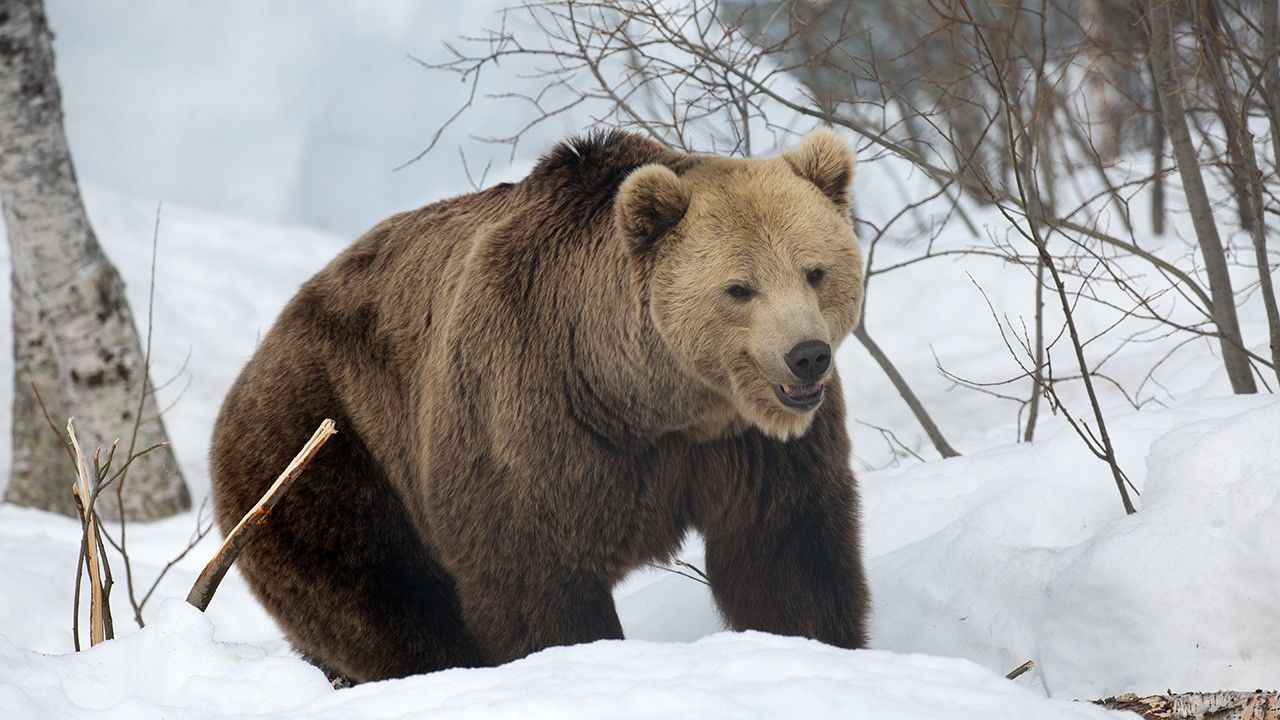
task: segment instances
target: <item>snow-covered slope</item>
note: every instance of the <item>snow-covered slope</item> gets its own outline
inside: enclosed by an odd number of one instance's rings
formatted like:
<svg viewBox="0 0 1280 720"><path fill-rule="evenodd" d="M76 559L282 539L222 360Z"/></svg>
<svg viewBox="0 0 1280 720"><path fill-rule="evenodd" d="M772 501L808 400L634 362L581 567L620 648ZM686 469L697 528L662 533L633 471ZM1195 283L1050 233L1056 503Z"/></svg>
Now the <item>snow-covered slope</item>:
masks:
<svg viewBox="0 0 1280 720"><path fill-rule="evenodd" d="M434 130L466 100L469 86L452 75L424 70L409 54L435 62L447 57L441 42L496 25L500 0L380 0L375 5L363 0L246 0L138 2L134 0L48 0L71 149L81 176L132 195L192 205L262 221L300 223L354 234L390 213L470 186L455 146L469 137L510 133L510 115L477 112L444 138L444 150L428 162L393 171L423 148ZM490 181L506 167L509 148L468 143L467 162L477 178L490 158L496 159ZM536 131L519 157L536 157L544 143L577 129L577 117ZM532 86L517 63L491 80Z"/></svg>
<svg viewBox="0 0 1280 720"><path fill-rule="evenodd" d="M1125 517L1106 466L1086 454L1075 437L1064 431L1047 440L865 477L866 539L877 605L873 630L876 647L964 656L998 669L1032 657L1039 665L1038 682L1053 696L1097 697L1131 691L1271 687L1280 682L1280 588L1280 527L1269 519L1280 515L1280 399L1265 396L1215 399L1116 417L1112 431L1129 475L1142 494L1137 515Z"/></svg>
<svg viewBox="0 0 1280 720"><path fill-rule="evenodd" d="M349 242L311 229L248 222L194 209L172 205L160 209L159 242L154 310L153 378L174 446L197 499L207 486L205 465L211 427L224 394L279 311L300 285ZM158 203L127 198L89 183L83 190L92 223L108 253L123 275L136 319L145 331L153 233L156 226ZM7 351L0 354L0 407L9 408L13 359ZM0 347L10 348L9 293L0 294ZM8 441L0 443L0 467L9 468ZM0 412L0 437L8 437L9 415ZM0 244L0 267L8 268L8 242ZM0 473L0 490L8 483L8 471ZM6 236L0 222L0 238Z"/></svg>
<svg viewBox="0 0 1280 720"><path fill-rule="evenodd" d="M639 570L614 592L629 640L550 650L498 669L455 671L333 692L319 672L297 659L234 571L203 616L180 602L217 541L208 537L171 571L146 609L147 629L132 624L116 558L116 642L71 654L70 623L79 526L67 518L0 504L0 718L418 718L660 717L1085 718L1105 715L1091 705L1067 702L1123 692L1274 687L1280 677L1280 401L1274 395L1233 398L1208 339L1175 348L1176 337L1131 344L1112 356L1127 327L1089 346L1116 384L1136 393L1139 413L1107 382L1100 387L1121 464L1140 491L1137 516L1124 516L1109 472L1054 415L1043 413L1035 444L1017 444L1016 404L957 387L938 367L979 382L1017 375L991 317L1031 318L1035 281L1026 270L987 257L941 257L872 278L866 324L965 457L925 463L937 456L882 371L852 339L838 353L863 496L864 542L874 599L872 651L846 652L799 639L725 634L705 585L664 569ZM94 227L125 277L138 319L145 317L155 198L163 198L155 311L154 376L176 451L197 499L207 494L206 454L213 421L224 393L289 296L360 230L390 212L464 190L469 184L454 148L464 142L473 171L496 158L488 180L516 178L548 144L591 123L589 113L568 114L536 131L508 163L506 150L465 139L506 133L524 121L501 104L476 107L428 160L392 173L466 97L468 86L417 67L405 53L440 60L439 40L494 24L494 0L465 4L386 0L374 10L358 0L228 0L221 3L46 0L55 31L68 130ZM906 200L934 192L928 181L899 160L862 158L854 189L864 233L885 225ZM129 529L135 575L142 590L187 542L195 513ZM877 269L909 261L921 252L939 214L928 204L888 235L875 254ZM1161 239L1137 227L1143 247L1185 265L1194 245L1170 177L1171 234ZM1107 327L1116 315L1085 301L1076 316L1086 337ZM1249 303L1240 319L1248 342L1265 355L1259 303ZM1002 237L1009 224L989 208L970 208L981 234ZM951 224L935 240L934 251L962 250L976 239ZM0 409L10 404L11 357L0 351ZM523 68L509 64L489 88L521 88ZM1037 668L1012 683L1000 675L1030 658ZM683 557L701 565L701 542L691 536ZM1068 407L1080 409L1079 387L1060 387ZM1133 218L1146 218L1145 193L1131 199ZM9 467L9 443L0 441L0 469ZM0 291L0 318L9 316L9 293ZM1148 369L1168 352L1171 358L1148 380ZM8 346L8 322L0 322L0 347ZM0 411L0 437L8 436L8 414Z"/></svg>
<svg viewBox="0 0 1280 720"><path fill-rule="evenodd" d="M209 538L173 570L148 608L149 629L88 653L70 656L71 590L78 542L78 523L43 513L0 505L0 717L206 717L230 715L290 717L571 717L574 707L584 716L669 716L681 708L716 717L777 717L786 706L810 716L841 715L864 707L874 717L1089 717L1093 708L1036 698L1094 698L1125 691L1270 687L1280 675L1279 526L1267 520L1280 514L1280 402L1274 396L1214 397L1216 362L1192 357L1175 376L1190 399L1133 413L1112 402L1108 411L1121 462L1142 494L1138 516L1124 517L1108 470L1051 416L1034 444L1000 445L990 428L1008 409L968 397L958 410L945 384L923 383L925 402L971 421L950 423L967 456L862 474L865 542L874 596L873 652L845 652L798 640L725 635L704 585L659 568L638 572L615 592L630 642L551 650L503 669L451 673L330 692L316 673L292 657L278 632L234 574L224 584L205 619L164 600L182 597L215 544ZM156 377L161 381L182 368L180 379L159 391L180 458L198 498L207 488L205 456L212 420L225 389L295 287L347 242L312 230L247 222L171 205L162 213L156 315ZM90 186L87 197L95 227L126 276L138 315L144 311L154 206ZM129 529L136 572L144 588L187 539L195 520L189 515ZM855 416L889 415L901 402L855 347L847 343L838 357ZM930 321L951 326L935 335L950 358L977 368L987 359L984 319L947 309ZM917 289L884 281L875 289L883 318L920 306ZM903 352L904 371L925 378L933 371L930 354ZM916 326L888 323L885 344L918 343ZM114 600L120 635L134 632L119 583ZM1038 668L1013 683L997 676L1029 658ZM861 447L879 435L854 422L849 427ZM696 536L687 545L685 558L699 564L702 549ZM859 447L860 464L883 464L883 457ZM897 653L964 658L974 664Z"/></svg>
<svg viewBox="0 0 1280 720"><path fill-rule="evenodd" d="M758 634L720 634L689 644L616 641L553 649L499 668L451 671L333 692L320 672L300 660L269 655L254 647L216 642L208 618L176 599L163 607L152 625L140 633L79 654L51 657L20 649L0 637L0 709L9 720L96 718L273 718L516 718L523 720L634 718L876 718L880 720L991 720L995 718L1053 720L1124 717L1086 704L1047 700L967 661L869 651L850 653L811 641Z"/></svg>

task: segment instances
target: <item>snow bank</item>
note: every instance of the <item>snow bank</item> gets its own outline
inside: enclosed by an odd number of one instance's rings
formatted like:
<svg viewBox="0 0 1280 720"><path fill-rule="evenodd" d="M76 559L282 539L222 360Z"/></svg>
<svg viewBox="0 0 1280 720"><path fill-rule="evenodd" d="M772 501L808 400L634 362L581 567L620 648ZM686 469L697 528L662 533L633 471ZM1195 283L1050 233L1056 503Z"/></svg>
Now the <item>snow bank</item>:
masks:
<svg viewBox="0 0 1280 720"><path fill-rule="evenodd" d="M806 640L753 633L720 634L687 645L618 640L549 650L501 668L440 673L336 693L320 706L334 717L357 713L366 718L398 718L406 705L418 709L412 717L539 718L660 718L683 717L734 718L846 718L852 716L882 719L1075 718L1120 717L1083 704L1048 701L969 662L871 651L848 652Z"/></svg>
<svg viewBox="0 0 1280 720"><path fill-rule="evenodd" d="M1141 688L1155 691L1167 688L1275 688L1280 680L1280 496L1280 403L1273 401L1262 407L1225 418L1189 423L1158 438L1149 455L1140 517L1108 523L1089 544L1066 556L1048 588L1041 642L1049 686L1068 696L1100 688ZM1072 668L1090 668L1090 679ZM1163 656L1154 664L1148 658L1153 651Z"/></svg>
<svg viewBox="0 0 1280 720"><path fill-rule="evenodd" d="M180 717L205 718L240 712L264 714L290 710L333 692L322 672L297 658L273 655L253 646L214 642L212 624L204 615L181 600L169 600L144 631L77 653L51 656L21 649L0 637L0 715L8 720L47 718L127 718L131 720Z"/></svg>
<svg viewBox="0 0 1280 720"><path fill-rule="evenodd" d="M992 718L1083 719L1121 716L1084 704L1047 700L969 662L871 651L848 652L805 640L758 634L719 634L689 645L625 641L552 649L500 668L454 671L333 691L319 671L298 659L271 655L251 646L215 642L208 618L179 600L171 600L147 629L78 654L50 656L20 649L0 638L0 713L8 720L59 718L211 718L231 715L260 718L507 718L520 719L713 717L718 718L844 718L853 715L888 720L988 720Z"/></svg>
<svg viewBox="0 0 1280 720"><path fill-rule="evenodd" d="M46 512L0 504L0 636L22 648L48 653L65 653L73 647L70 629L80 528L78 521ZM258 605L240 575L235 570L225 577L208 612L219 640L252 644L270 651L284 651L288 647L274 623ZM196 523L191 513L154 523L129 525L127 539L139 593L146 592L167 562L186 546ZM166 598L184 598L201 570L221 542L215 533L207 537L165 576L144 611L144 618L150 623ZM107 552L116 582L112 595L117 638L137 631L128 602L122 561L112 549ZM81 626L87 628L87 613L82 602Z"/></svg>
<svg viewBox="0 0 1280 720"><path fill-rule="evenodd" d="M407 56L438 62L448 57L440 42L498 25L501 0L474 0L464 3L381 0L375 7L359 0L278 0L268 3L251 0L137 2L133 0L48 0L69 140L80 176L137 197L186 204L261 221L304 224L356 234L387 215L470 187L457 148L465 143L468 162L477 179L491 158L490 183L507 168L509 149L467 141L468 135L504 135L514 130L511 112L475 112L445 137L430 161L393 171L424 148L434 132L466 99L470 87L453 75L425 70ZM542 145L578 128L579 117L535 131L521 153L522 166L542 152ZM531 88L518 64L492 75L494 87Z"/></svg>
<svg viewBox="0 0 1280 720"><path fill-rule="evenodd" d="M883 342L921 382L919 388L967 454L962 458L862 474L865 544L874 598L873 645L880 650L964 658L998 674L1032 658L1038 668L1014 683L1054 697L1094 698L1118 692L1270 687L1280 678L1280 554L1280 527L1272 520L1280 511L1280 405L1274 396L1209 398L1131 413L1112 402L1108 415L1121 463L1142 493L1137 517L1124 517L1109 473L1056 418L1046 417L1036 444L994 445L1009 409L978 394L957 396L935 377L927 336L949 362L967 368L991 367L988 319L923 294L906 276L877 278L871 317L913 317L912 323L884 323ZM304 228L253 223L169 204L162 214L154 376L161 382L183 367L182 378L159 391L178 455L198 498L207 488L205 456L214 415L226 389L295 287L339 251L347 240ZM26 696L28 684L72 682L70 673L91 673L87 660L36 656L68 651L71 590L78 542L76 522L44 513L0 505L0 636L6 637L5 662L44 670L15 676L0 700L0 718L27 700L59 717L68 706ZM511 707L550 708L573 693L598 694L584 666L620 675L647 653L695 678L710 695L751 683L721 667L715 677L694 674L696 662L725 665L715 643L745 641L744 654L783 652L755 636L676 646L630 643L547 653L529 661L538 673L579 677L583 684L539 692L533 683L494 692ZM692 643L722 630L708 591L697 582L658 569L634 573L614 594L629 639ZM96 229L127 278L134 308L145 308L154 205L90 186L86 197ZM233 572L209 610L215 638L284 654L288 646ZM838 356L852 414L904 431L913 421L899 416L901 402L855 345L847 342ZM129 529L136 571L144 587L186 541L195 520L188 515ZM386 685L385 693L441 693L462 714L479 695L456 695L452 689L485 682L498 689L527 679L498 670L447 674ZM1188 399L1212 394L1223 387L1214 357L1194 352L1162 382ZM869 654L814 661L816 683L827 682L826 664L847 670L879 657L881 671L923 672L926 660ZM183 597L215 543L209 539L169 573L156 598ZM314 713L353 714L362 690L294 700ZM878 434L851 421L859 465L884 464ZM644 705L661 706L661 674L632 677ZM873 703L872 690L840 679L842 702ZM134 630L117 584L117 630L126 636ZM945 288L959 268L939 263L932 281ZM177 650L145 659L147 665L181 664ZM1016 288L991 292L998 307L1024 294ZM158 599L147 612L157 634L164 630ZM692 537L684 557L700 565L701 543ZM1004 288L997 270L988 270L987 287ZM138 690L141 704L168 702ZM8 356L0 352L0 375L11 372ZM0 465L7 465L8 445L0 443ZM7 313L8 294L0 294L0 314ZM1142 363L1117 368L1122 376ZM0 412L0 437L9 418ZM249 704L229 712L256 712ZM828 697L825 684L811 694Z"/></svg>
<svg viewBox="0 0 1280 720"><path fill-rule="evenodd" d="M1280 405L1273 396L1232 399L1209 341L1187 344L1160 370L1141 396L1148 409L1133 413L1107 384L1100 387L1122 465L1142 493L1137 516L1124 517L1109 473L1054 416L1043 417L1037 443L1016 445L1012 406L983 394L956 390L934 365L979 381L1011 373L978 283L1001 315L1030 317L1033 282L1023 269L971 258L935 260L875 278L867 307L868 326L965 457L861 474L865 543L874 599L873 652L846 653L799 640L724 634L708 591L693 580L655 569L633 574L614 593L629 642L552 650L500 669L451 672L332 693L313 669L290 657L280 634L233 572L204 618L179 603L148 608L149 627L136 635L117 584L117 640L81 655L67 655L71 591L78 541L75 521L0 505L0 718L69 717L670 717L1094 717L1101 711L1035 697L1098 697L1119 692L1274 687L1280 674ZM372 14L350 0L264 8L252 0L234 0L216 9L118 0L92 5L50 0L73 150L86 183L86 200L95 229L125 277L136 314L145 315L154 199L165 201L156 298L155 372L162 407L194 496L206 494L208 438L222 396L288 297L363 228L386 214L465 189L460 164L450 154L393 175L388 169L413 153L466 91L403 60L405 50L433 57L435 39L487 24L490 3L447 14L400 0ZM902 459L867 422L889 428L915 452L934 457L901 399L852 339L839 352L858 469L880 468ZM129 529L136 572L145 586L186 541L195 520L189 515ZM867 220L898 207L897 184L912 172L889 159L862 165L856 196ZM1132 344L1106 364L1110 377L1133 389L1173 341ZM207 539L162 582L156 598L181 598L215 544ZM183 202L252 217L294 220L345 230L343 236L197 211ZM881 268L916 255L909 229L876 252ZM459 131L490 134L512 118L477 111ZM1087 336L1115 318L1085 303L1076 319ZM524 146L530 155L579 126L568 118ZM1241 317L1247 339L1267 337L1256 302ZM1188 247L1183 239L1142 238L1144 245L1176 258ZM983 232L1007 232L1004 219L981 209L974 214ZM1038 668L1013 684L997 676L1029 658ZM529 157L494 163L504 177L517 176ZM936 249L964 248L973 238L947 234ZM701 543L693 537L683 556L700 565ZM0 352L0 379L12 376L11 357ZM1079 403L1079 388L1063 387L1068 404ZM0 385L0 408L11 401L7 381ZM8 467L8 443L0 443L0 467ZM0 293L0 316L8 317L8 293ZM8 323L0 323L0 346L8 345ZM0 412L0 437L7 436L8 414Z"/></svg>
<svg viewBox="0 0 1280 720"><path fill-rule="evenodd" d="M1274 687L1280 674L1280 535L1280 402L1273 396L1223 398L1111 418L1110 426L1125 469L1142 494L1137 515L1125 517L1107 467L1087 454L1068 430L1033 445L1021 445L864 477L865 533L876 605L873 633L875 647L969 657L991 668L1012 667L1030 657L1040 666L1031 679L1053 696L1100 697L1117 693Z"/></svg>

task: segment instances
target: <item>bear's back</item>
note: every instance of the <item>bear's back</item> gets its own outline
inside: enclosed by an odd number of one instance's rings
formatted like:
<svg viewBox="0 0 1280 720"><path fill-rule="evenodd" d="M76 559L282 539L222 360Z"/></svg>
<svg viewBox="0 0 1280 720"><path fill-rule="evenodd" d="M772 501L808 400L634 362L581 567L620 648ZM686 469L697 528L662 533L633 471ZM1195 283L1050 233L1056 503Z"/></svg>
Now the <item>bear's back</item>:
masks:
<svg viewBox="0 0 1280 720"><path fill-rule="evenodd" d="M281 398L304 390L283 384L284 378L306 378L308 399L342 408L351 427L387 465L387 474L396 480L413 475L413 455L420 442L419 401L431 389L431 377L449 376L458 343L471 340L442 337L461 323L464 332L510 335L510 331L537 335L548 352L563 350L562 324L537 315L562 312L565 292L581 296L618 283L616 268L594 267L611 230L613 200L618 186L631 171L644 164L660 163L681 171L698 157L673 151L643 136L619 131L591 132L553 147L524 179L444 200L389 217L365 233L306 283L288 304L248 365L241 383L254 386L254 403L270 392Z"/></svg>
<svg viewBox="0 0 1280 720"><path fill-rule="evenodd" d="M286 313L296 312L367 325L371 312L389 317L429 313L438 321L441 313L467 300L454 297L472 253L486 254L481 271L496 283L522 280L535 263L526 257L531 254L552 258L591 252L608 236L614 196L624 177L641 165L658 162L681 172L698 157L674 151L638 134L610 130L590 132L559 144L542 157L530 173L517 183L502 183L487 189L444 200L389 217L367 232L307 283ZM423 340L427 338L399 337L404 340ZM323 309L310 303L323 301Z"/></svg>

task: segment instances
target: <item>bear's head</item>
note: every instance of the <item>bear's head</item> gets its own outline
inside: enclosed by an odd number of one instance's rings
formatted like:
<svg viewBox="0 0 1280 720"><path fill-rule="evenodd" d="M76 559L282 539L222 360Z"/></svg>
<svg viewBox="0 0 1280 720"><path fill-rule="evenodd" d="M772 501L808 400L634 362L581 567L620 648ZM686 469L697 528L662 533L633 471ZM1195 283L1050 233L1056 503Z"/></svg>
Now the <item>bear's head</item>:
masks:
<svg viewBox="0 0 1280 720"><path fill-rule="evenodd" d="M853 173L853 156L847 145L833 131L821 130L808 135L798 147L772 159L701 158L680 176L664 165L645 165L631 172L619 188L615 206L616 223L633 256L657 331L683 371L726 399L740 419L779 439L788 439L805 433L826 394L825 386L834 372L834 350L859 321L863 292L862 264L850 220L848 192Z"/></svg>

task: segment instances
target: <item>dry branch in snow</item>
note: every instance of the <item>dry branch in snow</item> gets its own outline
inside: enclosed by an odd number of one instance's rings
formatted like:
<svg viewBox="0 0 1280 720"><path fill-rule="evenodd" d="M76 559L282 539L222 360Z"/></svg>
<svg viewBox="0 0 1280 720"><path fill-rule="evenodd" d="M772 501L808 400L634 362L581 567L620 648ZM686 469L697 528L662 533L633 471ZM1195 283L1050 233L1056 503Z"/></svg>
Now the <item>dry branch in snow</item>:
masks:
<svg viewBox="0 0 1280 720"><path fill-rule="evenodd" d="M67 436L74 455L77 476L72 486L72 493L82 524L82 562L87 565L90 587L90 645L96 645L111 637L108 619L109 615L108 582L103 579L103 561L98 534L94 503L102 484L95 477L94 487L89 481L87 468L72 419L68 419L66 427ZM77 600L79 595L79 585L77 581Z"/></svg>

